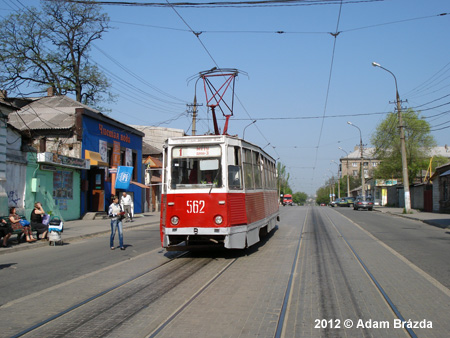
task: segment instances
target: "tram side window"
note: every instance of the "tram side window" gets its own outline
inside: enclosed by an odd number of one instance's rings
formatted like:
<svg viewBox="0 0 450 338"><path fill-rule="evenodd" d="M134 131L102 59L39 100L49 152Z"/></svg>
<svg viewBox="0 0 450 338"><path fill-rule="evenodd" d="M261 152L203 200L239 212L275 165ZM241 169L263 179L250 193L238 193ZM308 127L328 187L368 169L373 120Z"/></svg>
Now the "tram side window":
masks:
<svg viewBox="0 0 450 338"><path fill-rule="evenodd" d="M267 159L265 158L264 157L263 164L264 182L263 186L264 186L265 190L266 189L270 188L270 180L268 172L269 172L269 163Z"/></svg>
<svg viewBox="0 0 450 338"><path fill-rule="evenodd" d="M271 168L272 180L272 184L271 188L274 189L278 188L277 187L277 179L276 168L275 163L272 163Z"/></svg>
<svg viewBox="0 0 450 338"><path fill-rule="evenodd" d="M254 189L253 171L252 160L252 154L251 150L247 149L244 149L244 167L245 187L247 189Z"/></svg>
<svg viewBox="0 0 450 338"><path fill-rule="evenodd" d="M253 171L255 183L255 188L258 189L262 188L261 171L260 154L256 152L253 152Z"/></svg>
<svg viewBox="0 0 450 338"><path fill-rule="evenodd" d="M235 189L237 190L242 189L241 169L240 148L238 147L228 147L228 183L229 189Z"/></svg>

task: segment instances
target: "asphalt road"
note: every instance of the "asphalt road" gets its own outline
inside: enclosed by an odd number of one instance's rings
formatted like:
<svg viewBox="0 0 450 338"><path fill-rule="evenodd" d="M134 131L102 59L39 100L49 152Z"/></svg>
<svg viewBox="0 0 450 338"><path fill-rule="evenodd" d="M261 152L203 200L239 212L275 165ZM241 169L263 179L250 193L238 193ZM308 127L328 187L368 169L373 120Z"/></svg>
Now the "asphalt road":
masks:
<svg viewBox="0 0 450 338"><path fill-rule="evenodd" d="M444 259L449 257L448 231L380 213L321 207L281 207L281 220L277 228L258 244L247 250L204 251L173 259L178 253L160 249L158 225L148 225L125 232L126 251L109 250L108 236L100 236L58 247L46 247L0 255L0 315L2 322L0 337L10 337L53 316L57 318L22 336L27 337L45 336L62 337L294 337L406 337L412 335L403 327L394 327L399 317L416 322L422 321L426 327L413 328L412 337L446 337L450 329L449 313L450 293L447 282L450 273Z"/></svg>
<svg viewBox="0 0 450 338"><path fill-rule="evenodd" d="M64 244L63 246L49 246L6 254L0 256L1 291L0 306L8 302L40 291L109 267L124 261L132 259L153 250L162 251L159 255L163 255L160 241L158 224L125 231L124 236L125 251L119 250L110 250L109 243L109 234ZM115 243L118 247L118 237L116 233Z"/></svg>
<svg viewBox="0 0 450 338"><path fill-rule="evenodd" d="M450 252L450 233L449 229L443 229L428 225L422 222L385 214L378 212L373 212L362 210L357 212L351 208L336 208L335 210L359 225L381 241L403 256L415 265L429 274L448 288L450 288L450 266L449 262Z"/></svg>

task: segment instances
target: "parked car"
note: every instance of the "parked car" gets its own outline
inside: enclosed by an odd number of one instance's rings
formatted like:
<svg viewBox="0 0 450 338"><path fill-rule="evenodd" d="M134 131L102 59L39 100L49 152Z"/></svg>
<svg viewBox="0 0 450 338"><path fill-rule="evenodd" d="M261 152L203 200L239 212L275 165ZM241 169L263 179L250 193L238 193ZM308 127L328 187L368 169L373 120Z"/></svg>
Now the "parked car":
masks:
<svg viewBox="0 0 450 338"><path fill-rule="evenodd" d="M335 200L329 203L331 204L328 204L332 207L336 207L337 203L339 203L341 199L342 198L339 198Z"/></svg>
<svg viewBox="0 0 450 338"><path fill-rule="evenodd" d="M365 209L372 211L373 209L374 203L372 199L373 198L368 197L364 200L361 196L354 201L354 207L353 205L354 210Z"/></svg>
<svg viewBox="0 0 450 338"><path fill-rule="evenodd" d="M350 207L354 205L355 198L353 197L343 197L345 198L341 198L341 199L336 205L340 207Z"/></svg>

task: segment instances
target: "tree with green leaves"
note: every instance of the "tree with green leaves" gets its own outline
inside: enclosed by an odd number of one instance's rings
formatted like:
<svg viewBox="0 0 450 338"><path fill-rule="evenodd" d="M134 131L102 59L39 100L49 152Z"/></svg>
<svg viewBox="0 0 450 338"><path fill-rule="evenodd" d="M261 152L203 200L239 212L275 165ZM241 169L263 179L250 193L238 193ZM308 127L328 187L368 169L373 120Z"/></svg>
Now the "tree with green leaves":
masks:
<svg viewBox="0 0 450 338"><path fill-rule="evenodd" d="M374 172L374 177L379 178L389 178L393 177L402 178L402 168L401 149L398 122L398 114L394 113L390 113L377 127L375 132L371 138L371 142L375 147L375 151L374 156L381 160L380 164ZM430 148L435 146L436 142L430 132L430 125L426 120L420 117L420 113L410 109L402 112L402 117L405 133L405 138L408 172L410 178L416 177L421 170L427 169L430 158Z"/></svg>
<svg viewBox="0 0 450 338"><path fill-rule="evenodd" d="M281 195L282 194L292 194L292 190L289 185L289 180L290 174L287 172L285 164L284 166L281 162L277 163L278 183L278 189Z"/></svg>
<svg viewBox="0 0 450 338"><path fill-rule="evenodd" d="M88 3L78 3L59 0L41 1L42 11L31 7L19 13L10 15L0 22L0 88L9 92L20 92L25 88L33 88L31 92L22 95L43 93L51 86L58 95L73 94L78 101L88 105L97 106L104 99L104 95L111 99L108 89L110 85L107 79L89 59L89 54L92 43L102 37L109 27L109 17L104 13L100 12L101 7L93 1Z"/></svg>
<svg viewBox="0 0 450 338"><path fill-rule="evenodd" d="M293 194L293 202L299 205L303 205L306 201L308 199L308 195L306 193L302 192L297 192Z"/></svg>
<svg viewBox="0 0 450 338"><path fill-rule="evenodd" d="M327 185L320 187L316 192L316 203L319 204L323 203L328 204L330 201L330 186L328 183Z"/></svg>

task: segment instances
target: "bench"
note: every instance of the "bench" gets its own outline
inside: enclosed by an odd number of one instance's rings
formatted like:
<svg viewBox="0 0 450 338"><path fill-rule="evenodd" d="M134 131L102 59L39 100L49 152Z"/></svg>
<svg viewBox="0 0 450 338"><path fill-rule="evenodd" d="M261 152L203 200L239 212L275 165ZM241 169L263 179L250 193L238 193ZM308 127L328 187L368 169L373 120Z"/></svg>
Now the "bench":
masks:
<svg viewBox="0 0 450 338"><path fill-rule="evenodd" d="M23 229L18 229L14 230L13 228L11 235L17 235L17 242L20 243L22 235L23 235ZM2 221L3 226L10 226L11 228L11 221L10 221L8 216L1 216L0 219L2 219L6 221L6 223L5 225ZM31 231L32 233L36 230L32 228L31 227ZM20 216L21 219L27 219L23 216Z"/></svg>

